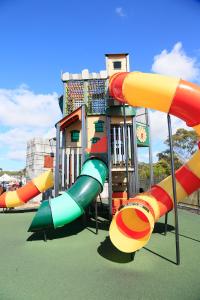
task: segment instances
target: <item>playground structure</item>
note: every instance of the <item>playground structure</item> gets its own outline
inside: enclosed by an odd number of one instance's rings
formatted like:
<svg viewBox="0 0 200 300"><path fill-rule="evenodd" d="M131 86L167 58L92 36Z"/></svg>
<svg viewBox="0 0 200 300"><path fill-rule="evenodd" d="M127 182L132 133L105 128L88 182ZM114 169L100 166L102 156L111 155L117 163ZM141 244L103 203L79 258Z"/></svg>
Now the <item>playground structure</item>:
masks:
<svg viewBox="0 0 200 300"><path fill-rule="evenodd" d="M53 174L51 170L50 169L47 171L30 181L25 185L21 187L14 191L9 191L4 193L0 195L0 207L3 208L11 208L23 205L33 198L42 193L48 189L53 187L54 183L53 178Z"/></svg>
<svg viewBox="0 0 200 300"><path fill-rule="evenodd" d="M31 225L29 229L31 232L53 228L57 228L69 223L73 221L85 213L85 210L88 206L99 194L103 190L103 186L107 175L107 167L103 161L97 158L90 158L84 162L82 170L80 175L77 179L73 186L61 195L53 199L43 201L38 211L35 216Z"/></svg>
<svg viewBox="0 0 200 300"><path fill-rule="evenodd" d="M64 95L59 98L59 104L64 117L56 123L56 142L55 191L56 203L67 202L68 194L71 190L78 195L80 194L79 185L76 180L82 176L81 169L85 161L92 157L102 160L108 165L109 172L105 179L104 192L108 206L110 219L123 202L127 201L127 195L131 196L139 191L138 178L137 147L150 147L149 127L147 116L147 111L138 110L139 117L133 107L125 106L126 120L124 118L124 107L108 95L108 77L119 70L124 71L129 71L129 58L128 54L106 54L106 64L107 70L99 73L89 73L87 69L78 74L63 73L62 78L64 89ZM42 229L42 211L49 207L48 212L53 214L53 206L54 200L42 204L30 227L29 231L36 231ZM53 221L50 217L49 224L45 223L43 229L52 227ZM88 205L93 199L87 190L87 197L89 197ZM79 204L79 197L72 196ZM68 191L60 196L58 195L68 189ZM149 151L150 160L151 162L151 151ZM92 172L89 177L93 177ZM54 224L54 228L58 227Z"/></svg>
<svg viewBox="0 0 200 300"><path fill-rule="evenodd" d="M145 246L150 238L152 232L156 221L175 207L176 218L177 212L176 201L179 201L191 194L200 187L200 171L199 160L200 150L198 150L188 163L183 166L170 176L151 188L148 192L138 194L134 197L130 197L130 192L128 187L127 193L128 199L119 209L114 216L111 223L109 232L111 241L120 251L130 253L134 252ZM141 106L158 110L174 115L185 121L187 125L194 128L198 135L200 134L200 118L198 113L199 109L200 89L198 86L176 78L172 78L155 74L121 72L112 75L110 79L109 90L111 96L124 104L127 103L133 106ZM106 174L107 170L104 163L103 181L102 178L101 169L97 166L92 165L88 167L92 162L101 162L106 160L106 148L108 145L104 136L98 139L99 147L95 147L87 148L87 144L84 150L89 158L83 163L83 168L82 172L75 183L68 191L52 200L45 203L41 206L28 231L46 230L49 226L55 228L67 224L84 213L84 210L98 194L102 188L106 178ZM95 180L95 193L89 184L80 184L79 181L88 181ZM129 168L128 156L128 147L126 147L125 158L125 162L127 169ZM43 222L45 214L53 217L51 221L49 217L47 223ZM62 123L57 123L57 138L59 132L62 127ZM84 120L83 124L85 124L85 112L82 105L81 115ZM126 125L126 118L124 122L126 132L125 141L127 140L128 133ZM124 115L126 116L126 107L123 106ZM73 118L72 122L79 119L78 116ZM82 203L80 194L84 194ZM48 215L46 208L50 207ZM57 160L58 162L59 156L57 151Z"/></svg>
<svg viewBox="0 0 200 300"><path fill-rule="evenodd" d="M124 252L133 252L145 246L149 239L153 230L155 222L163 215L172 209L175 204L173 200L179 201L191 194L200 187L200 167L199 163L200 153L199 149L187 163L177 170L175 174L176 180L176 186L172 185L174 183L170 175L158 184L154 186L146 193L141 194L130 200L129 204L120 209L113 218L110 228L110 238L114 245L120 250ZM116 74L111 77L109 87L111 95L120 101L131 105L151 108L174 115L179 118L185 121L187 125L193 128L199 136L200 134L200 120L199 113L200 87L196 85L177 78L172 78L155 74L149 74L135 72L131 73L122 73ZM174 186L177 189L174 191Z"/></svg>
<svg viewBox="0 0 200 300"><path fill-rule="evenodd" d="M104 186L104 192L102 196L108 199L109 212L110 218L124 201L129 197L139 192L138 163L138 150L140 146L149 148L150 176L149 188L153 180L152 167L151 148L148 117L148 111L143 109L137 110L134 108L126 105L125 108L117 101L108 94L108 77L117 72L129 71L129 56L126 52L125 54L106 54L106 71L101 71L98 73L91 73L87 70L83 70L80 74L63 73L62 78L64 90L64 94L59 100L60 107L63 114L63 118L57 122L56 127L57 132L56 137L57 142L55 176L55 195L71 187L80 173L81 167L84 161L89 157L94 156L104 160L108 165L109 174L106 182Z"/></svg>
<svg viewBox="0 0 200 300"><path fill-rule="evenodd" d="M59 100L59 104L63 113L63 117L56 125L56 154L55 177L55 198L43 201L30 226L29 231L44 231L51 228L55 229L71 222L81 216L92 202L103 190L106 180L108 188L108 204L111 223L109 232L112 243L122 252L131 253L145 246L150 238L155 223L159 218L175 208L175 214L177 218L177 210L176 201L180 201L192 193L200 187L200 172L199 159L200 151L199 149L187 163L174 173L172 156L172 175L153 186L151 148L147 109L151 108L174 115L183 120L200 135L200 123L199 110L200 90L198 86L176 78L172 78L155 74L148 74L136 72L129 73L128 54L106 55L107 67L107 72L90 73L86 69L80 74L63 73L62 77L65 94ZM2 207L13 207L23 204L33 197L51 187L53 183L51 172L47 172L15 192L9 192L0 198ZM150 173L150 190L139 194L137 148L140 146L149 148ZM137 113L135 107L145 107L144 115L145 123L137 123ZM170 143L171 153L173 147ZM109 87L109 95L107 91Z"/></svg>

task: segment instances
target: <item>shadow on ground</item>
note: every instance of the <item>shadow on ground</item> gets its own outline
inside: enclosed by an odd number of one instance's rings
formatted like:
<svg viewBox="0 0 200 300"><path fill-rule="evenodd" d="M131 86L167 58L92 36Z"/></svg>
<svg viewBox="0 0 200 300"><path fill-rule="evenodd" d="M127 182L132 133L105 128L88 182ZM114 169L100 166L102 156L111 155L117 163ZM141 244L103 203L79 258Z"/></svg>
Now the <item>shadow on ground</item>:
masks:
<svg viewBox="0 0 200 300"><path fill-rule="evenodd" d="M45 231L47 241L48 240L50 240L64 238L69 236L76 235L86 228L83 222L82 223L80 219L78 219L73 222L62 227L55 229L49 229ZM28 241L32 241L45 240L44 231L38 231L40 232L35 232L30 235L27 240Z"/></svg>
<svg viewBox="0 0 200 300"><path fill-rule="evenodd" d="M125 253L120 251L116 248L114 246L111 242L109 237L107 236L105 240L102 242L101 243L97 250L98 254L104 258L113 262L120 263L128 263L134 260L135 253Z"/></svg>
<svg viewBox="0 0 200 300"><path fill-rule="evenodd" d="M163 223L158 222L156 223L155 224L153 232L154 233L164 234L165 232L165 224ZM175 230L175 227L171 225L167 224L167 232L169 232Z"/></svg>
<svg viewBox="0 0 200 300"><path fill-rule="evenodd" d="M28 237L27 241L29 241L46 240L44 239L50 240L64 238L69 236L76 235L81 232L81 231L86 229L90 231L95 234L96 234L96 221L92 218L87 218L83 216L73 222L66 225L62 227L55 229L51 229L45 230L45 234L44 236L44 231L40 231L33 233ZM105 220L97 219L98 229L103 230L108 230L109 226L107 220Z"/></svg>
<svg viewBox="0 0 200 300"><path fill-rule="evenodd" d="M106 237L106 238L101 244L98 248L97 250L99 254L100 255L106 259L117 263L128 263L134 260L135 254L137 252L131 253L124 253L115 248L111 241L109 237ZM159 222L155 224L155 225L153 233L165 234L165 224L163 223L159 223ZM167 231L169 232L174 230L174 226L168 224L167 227ZM147 248L144 248L145 250L153 253L160 256L162 258L168 260L168 259L154 252Z"/></svg>
<svg viewBox="0 0 200 300"><path fill-rule="evenodd" d="M8 209L0 212L2 214L11 214L24 213L31 212L35 212L39 209L37 208L29 208L25 209Z"/></svg>

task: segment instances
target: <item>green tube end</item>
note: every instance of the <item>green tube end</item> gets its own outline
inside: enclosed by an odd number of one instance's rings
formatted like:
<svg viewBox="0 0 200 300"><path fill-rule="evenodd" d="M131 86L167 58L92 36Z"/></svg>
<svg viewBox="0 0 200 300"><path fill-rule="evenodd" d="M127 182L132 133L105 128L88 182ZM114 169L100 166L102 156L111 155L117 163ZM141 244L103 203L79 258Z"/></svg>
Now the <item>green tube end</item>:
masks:
<svg viewBox="0 0 200 300"><path fill-rule="evenodd" d="M43 201L38 210L28 230L28 232L34 232L47 229L53 228L53 222L51 210L50 205L48 200L44 200L46 201Z"/></svg>

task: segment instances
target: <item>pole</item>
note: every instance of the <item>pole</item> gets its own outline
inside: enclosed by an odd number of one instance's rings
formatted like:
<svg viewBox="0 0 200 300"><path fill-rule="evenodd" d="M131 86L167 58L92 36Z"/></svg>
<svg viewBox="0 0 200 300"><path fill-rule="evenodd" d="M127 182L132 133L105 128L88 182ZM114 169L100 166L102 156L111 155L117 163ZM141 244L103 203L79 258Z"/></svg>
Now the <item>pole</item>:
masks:
<svg viewBox="0 0 200 300"><path fill-rule="evenodd" d="M85 150L87 146L87 137L86 122L85 105L82 105L81 110L81 117L82 127L81 138L82 154L82 161L81 164L82 162L82 166L85 160Z"/></svg>
<svg viewBox="0 0 200 300"><path fill-rule="evenodd" d="M174 205L175 223L175 233L176 251L176 264L179 265L180 265L180 256L179 237L179 233L178 214L177 204L176 185L175 171L174 164L174 159L173 148L172 135L171 118L169 114L167 115L168 125L169 140L170 150L170 157L171 167L172 183L173 193Z"/></svg>
<svg viewBox="0 0 200 300"><path fill-rule="evenodd" d="M133 146L132 148L131 146L132 150L133 155L132 153L134 167L134 171L135 177L134 175L135 183L135 193L136 195L139 191L139 180L138 163L138 152L137 145L136 128L136 119L135 115L132 119L132 123L133 131L132 129L133 139Z"/></svg>
<svg viewBox="0 0 200 300"><path fill-rule="evenodd" d="M110 121L111 121L109 116L107 116L106 119L107 134L108 148L108 191L109 209L109 220L112 220L112 166L111 149L111 130Z"/></svg>
<svg viewBox="0 0 200 300"><path fill-rule="evenodd" d="M63 131L62 132L62 190L65 190L65 178L66 162L66 130L65 130Z"/></svg>
<svg viewBox="0 0 200 300"><path fill-rule="evenodd" d="M124 125L125 141L125 145L126 161L126 170L127 186L127 199L131 198L130 197L130 194L129 179L128 162L129 157L128 152L128 140L127 129L127 125L126 121L127 123L126 117L125 104L123 104L123 109Z"/></svg>
<svg viewBox="0 0 200 300"><path fill-rule="evenodd" d="M55 181L54 179L55 185L55 197L58 196L59 192L59 164L60 152L59 154L60 148L60 125L58 122L56 125L56 154L55 171Z"/></svg>
<svg viewBox="0 0 200 300"><path fill-rule="evenodd" d="M149 159L150 175L150 187L153 186L154 182L153 167L153 161L152 148L151 135L150 120L149 113L148 109L145 109L146 121L148 127L149 135L149 148L148 146L149 152Z"/></svg>

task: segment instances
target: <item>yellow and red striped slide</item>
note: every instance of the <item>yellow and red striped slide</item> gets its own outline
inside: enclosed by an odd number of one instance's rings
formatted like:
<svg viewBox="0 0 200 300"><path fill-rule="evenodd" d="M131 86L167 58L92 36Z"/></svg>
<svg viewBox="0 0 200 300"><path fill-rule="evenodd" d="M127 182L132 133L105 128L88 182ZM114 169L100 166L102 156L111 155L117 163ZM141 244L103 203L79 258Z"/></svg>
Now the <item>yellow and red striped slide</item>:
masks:
<svg viewBox="0 0 200 300"><path fill-rule="evenodd" d="M132 106L136 106L150 108L171 114L185 121L188 126L192 127L200 137L200 88L199 86L180 79L164 76L157 74L149 74L136 72L130 73L118 73L113 75L110 79L109 89L111 96L124 103L127 103ZM152 187L148 192L137 195L131 199L129 203L119 210L115 215L111 223L109 232L112 243L120 250L128 253L133 252L143 247L149 241L155 223L160 217L173 208L173 199L172 178L169 176L158 184ZM200 150L198 150L187 163L176 171L176 184L177 200L180 201L192 193L200 187Z"/></svg>
<svg viewBox="0 0 200 300"><path fill-rule="evenodd" d="M15 191L10 191L3 193L0 197L0 207L3 208L8 208L20 206L24 204L34 197L38 195L43 192L49 188L53 187L54 182L53 181L53 174L51 170L52 169L50 169L32 180L22 187L18 189Z"/></svg>

